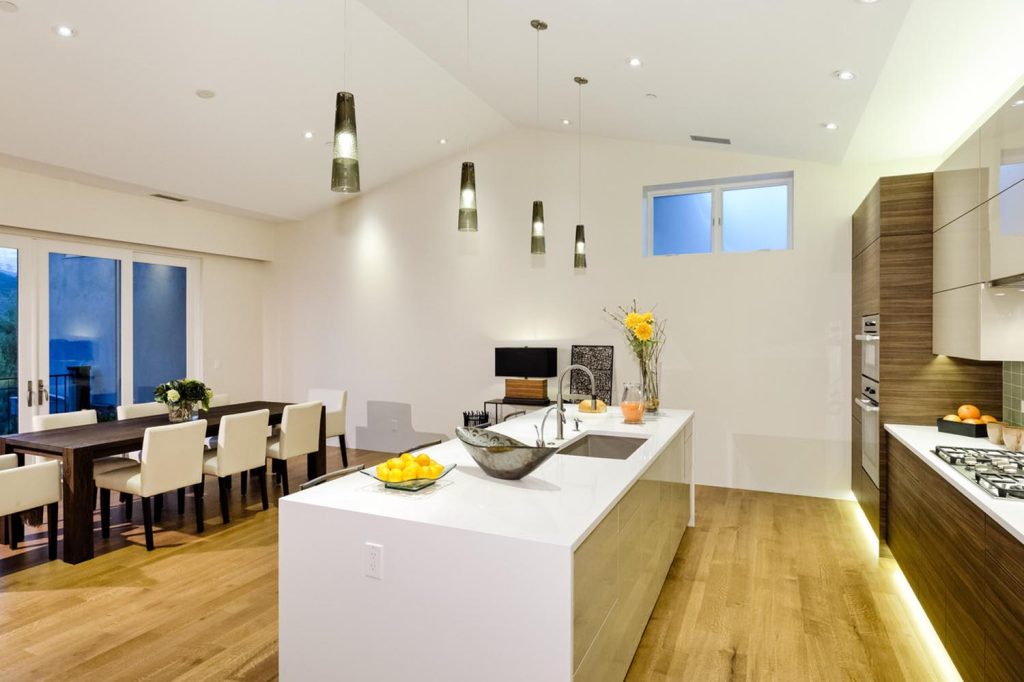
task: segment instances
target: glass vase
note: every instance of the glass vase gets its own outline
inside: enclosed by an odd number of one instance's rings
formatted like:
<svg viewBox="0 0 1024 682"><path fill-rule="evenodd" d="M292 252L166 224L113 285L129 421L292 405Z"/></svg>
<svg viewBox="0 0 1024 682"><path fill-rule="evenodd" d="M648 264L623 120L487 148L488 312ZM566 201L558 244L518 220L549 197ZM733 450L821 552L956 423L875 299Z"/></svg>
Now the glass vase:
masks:
<svg viewBox="0 0 1024 682"><path fill-rule="evenodd" d="M642 389L640 384L636 383L625 383L622 398L620 402L620 408L622 412L625 424L642 424L645 408L645 403Z"/></svg>
<svg viewBox="0 0 1024 682"><path fill-rule="evenodd" d="M645 410L649 413L656 413L660 407L659 376L659 369L657 361L641 359L640 363L641 375L641 384L645 401Z"/></svg>
<svg viewBox="0 0 1024 682"><path fill-rule="evenodd" d="M169 421L172 423L178 423L190 421L195 419L196 411L196 407L195 403L186 401L182 401L172 404L168 404Z"/></svg>

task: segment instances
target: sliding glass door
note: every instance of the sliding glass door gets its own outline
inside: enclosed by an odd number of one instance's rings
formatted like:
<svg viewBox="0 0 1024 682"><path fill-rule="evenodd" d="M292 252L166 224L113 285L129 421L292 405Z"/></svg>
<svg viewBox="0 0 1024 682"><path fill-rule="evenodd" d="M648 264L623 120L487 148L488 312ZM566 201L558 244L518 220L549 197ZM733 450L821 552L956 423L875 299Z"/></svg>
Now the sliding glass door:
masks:
<svg viewBox="0 0 1024 682"><path fill-rule="evenodd" d="M115 419L118 404L151 401L156 384L194 374L198 261L76 243L18 238L7 240L0 233L0 427L7 433L32 430L32 415L95 409L101 421Z"/></svg>

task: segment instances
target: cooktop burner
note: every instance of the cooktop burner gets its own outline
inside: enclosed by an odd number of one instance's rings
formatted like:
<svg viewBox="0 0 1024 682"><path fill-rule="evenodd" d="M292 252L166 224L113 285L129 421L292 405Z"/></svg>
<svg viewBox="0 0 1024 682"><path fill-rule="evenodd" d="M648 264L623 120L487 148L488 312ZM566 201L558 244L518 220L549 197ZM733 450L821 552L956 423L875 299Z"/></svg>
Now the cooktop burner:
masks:
<svg viewBox="0 0 1024 682"><path fill-rule="evenodd" d="M1024 454L999 450L963 447L937 446L933 452L967 478L994 497L1019 500L1024 500Z"/></svg>

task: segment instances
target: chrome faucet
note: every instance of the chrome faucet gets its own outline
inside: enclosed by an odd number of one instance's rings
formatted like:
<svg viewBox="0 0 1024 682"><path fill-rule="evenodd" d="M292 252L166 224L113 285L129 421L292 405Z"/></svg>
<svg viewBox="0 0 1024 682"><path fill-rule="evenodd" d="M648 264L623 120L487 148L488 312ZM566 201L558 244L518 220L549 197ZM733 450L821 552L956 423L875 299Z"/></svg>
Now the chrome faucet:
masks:
<svg viewBox="0 0 1024 682"><path fill-rule="evenodd" d="M546 443L544 437L544 432L546 421L551 412L557 409L557 406L552 406L546 411L539 428L535 424L534 426L537 436L536 443L537 447L545 447ZM559 426L559 434L561 431L561 426L565 419L565 415L560 412L557 419Z"/></svg>
<svg viewBox="0 0 1024 682"><path fill-rule="evenodd" d="M565 375L574 369L578 369L582 370L589 376L591 384L591 394L594 406L596 409L596 383L594 375L590 369L582 365L577 364L573 364L564 369L558 378L557 402L556 406L560 419L556 420L557 433L556 437L559 441L564 438L563 426L565 421L565 412L563 406L563 393L562 391Z"/></svg>

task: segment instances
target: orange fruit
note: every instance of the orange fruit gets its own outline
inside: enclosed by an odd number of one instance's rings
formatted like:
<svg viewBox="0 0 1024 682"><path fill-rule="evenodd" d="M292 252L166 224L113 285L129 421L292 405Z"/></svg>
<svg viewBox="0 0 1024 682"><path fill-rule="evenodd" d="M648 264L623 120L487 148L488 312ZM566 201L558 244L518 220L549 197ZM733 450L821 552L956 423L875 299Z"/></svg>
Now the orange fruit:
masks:
<svg viewBox="0 0 1024 682"><path fill-rule="evenodd" d="M957 413L961 420L972 419L979 419L981 416L981 412L976 406L968 404L959 406Z"/></svg>
<svg viewBox="0 0 1024 682"><path fill-rule="evenodd" d="M978 419L968 418L970 419L965 419L964 418L963 423L968 424L974 424L976 425L985 423L982 420Z"/></svg>
<svg viewBox="0 0 1024 682"><path fill-rule="evenodd" d="M415 459L418 465L423 466L429 465L431 462L431 458L426 453L422 453L417 455Z"/></svg>
<svg viewBox="0 0 1024 682"><path fill-rule="evenodd" d="M953 422L961 422L962 420L959 416L954 414L949 414L951 415L946 415L943 419L943 420Z"/></svg>
<svg viewBox="0 0 1024 682"><path fill-rule="evenodd" d="M979 419L984 423L993 423L998 421L997 419L990 415L984 415Z"/></svg>

